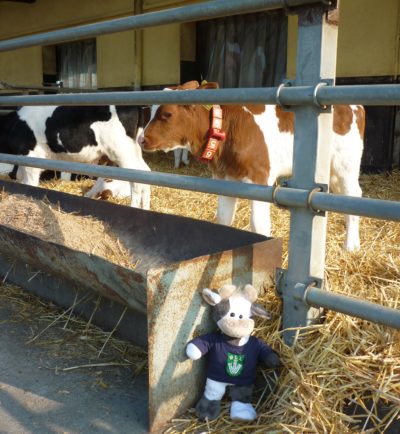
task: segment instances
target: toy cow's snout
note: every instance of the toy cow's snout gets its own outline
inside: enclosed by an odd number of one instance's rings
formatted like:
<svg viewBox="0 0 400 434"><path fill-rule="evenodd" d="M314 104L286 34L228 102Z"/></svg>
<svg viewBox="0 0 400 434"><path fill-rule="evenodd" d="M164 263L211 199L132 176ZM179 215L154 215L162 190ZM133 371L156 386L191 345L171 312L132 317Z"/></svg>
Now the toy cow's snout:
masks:
<svg viewBox="0 0 400 434"><path fill-rule="evenodd" d="M220 330L228 336L235 338L241 338L250 335L254 329L254 321L252 318L251 302L241 296L231 296L228 300L224 300L213 307L215 314L214 318ZM218 308L223 304L222 309Z"/></svg>

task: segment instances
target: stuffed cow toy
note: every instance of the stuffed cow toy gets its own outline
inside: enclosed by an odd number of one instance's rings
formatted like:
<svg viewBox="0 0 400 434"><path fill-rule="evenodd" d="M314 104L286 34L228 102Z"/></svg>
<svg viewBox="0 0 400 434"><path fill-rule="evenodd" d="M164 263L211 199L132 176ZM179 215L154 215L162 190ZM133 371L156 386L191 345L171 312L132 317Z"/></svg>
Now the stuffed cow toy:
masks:
<svg viewBox="0 0 400 434"><path fill-rule="evenodd" d="M230 409L230 417L234 420L252 421L258 416L251 402L256 373L256 367L259 362L270 368L277 368L281 366L279 357L265 342L251 335L254 328L254 321L252 317L256 315L266 318L271 318L267 311L255 302L258 296L258 292L252 285L246 285L242 290L232 285L225 285L216 292L206 288L202 293L204 300L213 307L213 317L219 329L218 332L206 334L195 338L186 345L186 355L193 360L197 360L207 354L208 358L206 383L203 395L196 406L196 413L199 418L211 420L216 419L220 412L220 403L228 385L232 401Z"/></svg>

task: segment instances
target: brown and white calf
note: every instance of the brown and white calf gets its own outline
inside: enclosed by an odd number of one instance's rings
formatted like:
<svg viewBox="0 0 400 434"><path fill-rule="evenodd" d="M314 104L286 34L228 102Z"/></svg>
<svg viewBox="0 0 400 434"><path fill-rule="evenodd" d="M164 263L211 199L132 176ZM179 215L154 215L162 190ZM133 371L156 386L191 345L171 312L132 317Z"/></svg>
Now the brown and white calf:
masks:
<svg viewBox="0 0 400 434"><path fill-rule="evenodd" d="M222 129L227 137L219 143L218 149L209 165L214 178L240 181L272 186L279 177L289 177L292 172L294 126L294 113L284 111L277 105L227 105L222 107ZM170 151L177 148L187 148L196 158L203 154L210 130L210 112L202 105L178 105L166 104L154 108L151 119L137 140L144 151L152 152L158 150ZM360 197L362 193L358 180L362 153L365 122L365 113L362 106L351 106L339 105L333 107L333 138L330 167L330 192ZM255 232L270 236L271 225L269 212L270 204L265 202L251 201L251 229ZM234 217L237 199L220 196L218 201L217 220L220 224L231 225ZM344 249L350 251L356 250L360 248L359 234L359 217L346 215L347 234ZM180 89L184 90L203 87L193 82L183 85Z"/></svg>

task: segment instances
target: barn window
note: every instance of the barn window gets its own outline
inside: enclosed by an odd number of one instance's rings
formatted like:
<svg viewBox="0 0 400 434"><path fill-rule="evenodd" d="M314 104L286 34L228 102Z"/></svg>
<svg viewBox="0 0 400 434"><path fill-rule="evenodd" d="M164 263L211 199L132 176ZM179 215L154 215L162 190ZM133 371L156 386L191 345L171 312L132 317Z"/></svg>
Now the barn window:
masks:
<svg viewBox="0 0 400 434"><path fill-rule="evenodd" d="M199 22L197 31L198 39L198 59L200 63L201 75L209 81L217 81L221 87L244 87L273 86L281 83L286 74L286 52L287 30L287 18L284 11L273 11L271 12L242 15Z"/></svg>
<svg viewBox="0 0 400 434"><path fill-rule="evenodd" d="M88 89L97 87L96 43L96 39L89 39L80 41L57 45L56 49L57 55L57 67L59 80L63 83L63 87L74 88L84 88Z"/></svg>

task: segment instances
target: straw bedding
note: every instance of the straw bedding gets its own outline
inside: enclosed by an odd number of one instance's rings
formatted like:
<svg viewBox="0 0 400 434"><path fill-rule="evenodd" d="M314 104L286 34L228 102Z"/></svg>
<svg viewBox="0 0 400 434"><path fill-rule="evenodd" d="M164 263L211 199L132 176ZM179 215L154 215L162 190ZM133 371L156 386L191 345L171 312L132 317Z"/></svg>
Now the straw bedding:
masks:
<svg viewBox="0 0 400 434"><path fill-rule="evenodd" d="M267 386L261 387L254 397L259 418L252 424L238 424L229 420L229 400L224 403L220 419L209 423L199 422L191 410L178 420L172 421L166 432L259 433L362 433L384 433L391 422L400 423L400 333L392 329L333 312L327 312L324 323L305 329L292 348L284 345L280 328L281 303L272 288L268 295L261 301L274 315L272 321L262 321L257 324L256 335L264 339L280 353L284 364L277 386L272 392ZM362 218L360 227L362 248L360 252L349 254L341 250L345 232L343 216L332 213L328 218L328 234L326 264L326 287L334 292L361 298L395 308L400 307L400 229L398 223ZM152 209L160 211L215 221L216 198L212 195L152 187ZM400 201L400 170L389 174L362 176L361 180L364 196ZM284 266L286 266L289 219L289 212L273 207L272 214L274 236L284 238ZM57 181L45 186L82 195L94 181L86 181L76 184ZM172 171L172 157L155 154L147 159L153 170ZM240 200L234 226L249 229L248 202ZM179 169L177 173L208 177L207 169L193 161L190 168ZM262 375L269 373L260 369Z"/></svg>

